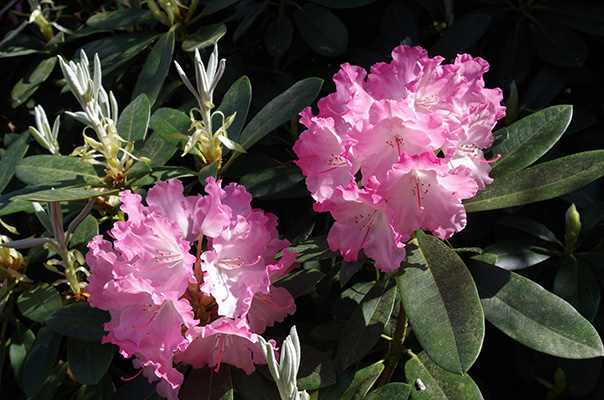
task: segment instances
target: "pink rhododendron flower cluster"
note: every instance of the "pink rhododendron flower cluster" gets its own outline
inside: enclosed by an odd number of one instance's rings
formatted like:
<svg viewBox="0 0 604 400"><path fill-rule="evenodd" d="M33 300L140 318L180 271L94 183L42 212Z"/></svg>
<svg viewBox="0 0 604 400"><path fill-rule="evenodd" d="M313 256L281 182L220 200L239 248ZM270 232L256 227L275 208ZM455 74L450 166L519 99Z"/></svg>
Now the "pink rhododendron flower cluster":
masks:
<svg viewBox="0 0 604 400"><path fill-rule="evenodd" d="M178 180L160 182L148 191L145 206L140 195L125 191L121 195L122 209L127 215L127 222L116 222L110 233L113 243L98 236L91 241L86 258L91 270L88 287L90 306L110 311L111 320L105 324L106 335L102 341L117 344L124 358L134 357L133 363L151 381L159 380L156 391L169 399L176 399L184 377L173 365L180 362L196 367L219 366L224 362L243 369L248 374L254 371L254 363L266 363L258 343L257 335L296 310L292 295L283 288L273 286L274 280L290 271L296 255L285 248L290 242L278 238L276 216L250 207L251 196L242 185L230 184L224 188L212 178L207 178L206 196L184 196L182 183ZM279 261L275 260L276 253L283 250L283 255Z"/></svg>
<svg viewBox="0 0 604 400"><path fill-rule="evenodd" d="M441 239L448 238L466 226L466 213L461 201L471 197L493 180L489 177L490 167L482 151L493 143L492 130L497 121L505 115L500 89L484 88L483 74L489 69L486 60L460 54L453 64L442 65L443 57L429 58L426 50L419 47L399 46L392 51L392 62L374 64L369 74L361 67L344 64L334 78L337 91L318 101L319 113L315 117L309 107L301 112L301 122L307 127L293 148L299 158L297 163L306 175L306 183L315 201L315 211L331 213L336 220L328 236L330 248L341 252L346 261L355 261L361 249L374 260L377 268L387 272L395 270L406 256L404 244L418 228L428 230Z"/></svg>

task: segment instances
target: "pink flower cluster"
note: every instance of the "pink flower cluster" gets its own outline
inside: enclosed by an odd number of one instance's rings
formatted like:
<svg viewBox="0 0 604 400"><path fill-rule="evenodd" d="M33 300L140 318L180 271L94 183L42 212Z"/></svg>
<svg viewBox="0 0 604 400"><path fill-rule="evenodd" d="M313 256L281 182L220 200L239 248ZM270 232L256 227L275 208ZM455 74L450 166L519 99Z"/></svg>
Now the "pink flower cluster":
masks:
<svg viewBox="0 0 604 400"><path fill-rule="evenodd" d="M182 183L178 180L158 183L148 191L145 206L140 195L126 191L121 194L122 208L129 218L124 222L116 222L109 235L114 238L113 244L98 236L91 241L86 258L91 271L87 288L91 306L110 311L111 320L105 324L106 335L102 341L117 344L124 358L134 357L133 363L151 381L159 380L156 391L169 399L176 399L184 377L173 365L180 362L196 367L210 366L218 368L222 362L241 368L248 374L254 371L254 363L266 363L260 349L257 336L276 321L281 321L296 310L293 298L287 290L272 285L274 280L292 270L296 255L285 248L290 242L278 238L276 216L250 207L251 196L242 186L233 184L221 189L221 182L208 177L205 196L184 196ZM274 260L276 253L283 250L283 255L279 261Z"/></svg>
<svg viewBox="0 0 604 400"><path fill-rule="evenodd" d="M493 143L492 130L497 121L505 115L501 89L485 89L482 75L489 69L486 60L460 54L453 64L442 65L443 57L428 58L427 51L419 47L399 46L392 51L392 62L374 64L369 74L361 67L344 64L334 78L337 91L318 101L319 113L315 117L309 107L301 112L301 122L307 127L293 148L299 159L297 163L306 176L306 184L316 202L315 211L330 212L336 221L328 234L330 249L340 251L346 261L355 261L361 249L374 260L376 267L386 272L396 270L406 255L404 242L419 228L428 230L441 239L448 238L465 227L466 213L461 201L471 197L493 180L489 177L490 167L482 152Z"/></svg>

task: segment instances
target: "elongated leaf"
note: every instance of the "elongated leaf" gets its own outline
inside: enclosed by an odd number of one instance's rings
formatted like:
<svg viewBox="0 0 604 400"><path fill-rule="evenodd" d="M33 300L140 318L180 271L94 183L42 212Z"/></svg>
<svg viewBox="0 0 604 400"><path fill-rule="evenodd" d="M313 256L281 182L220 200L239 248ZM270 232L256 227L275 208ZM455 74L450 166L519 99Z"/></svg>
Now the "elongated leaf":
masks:
<svg viewBox="0 0 604 400"><path fill-rule="evenodd" d="M259 3L249 3L244 6L244 12L239 14L243 16L243 20L239 24L235 30L233 34L233 40L236 41L252 26L254 22L262 13L264 9L268 6L269 2L270 1L266 0Z"/></svg>
<svg viewBox="0 0 604 400"><path fill-rule="evenodd" d="M240 184L244 185L250 194L255 198L276 194L287 189L304 180L304 176L299 167L292 165L286 166L279 166L272 168L247 174L241 177Z"/></svg>
<svg viewBox="0 0 604 400"><path fill-rule="evenodd" d="M592 4L584 2L575 2L569 3L555 3L547 4L543 11L552 19L559 23L580 31L597 35L604 35L604 7L600 4Z"/></svg>
<svg viewBox="0 0 604 400"><path fill-rule="evenodd" d="M70 248L79 248L84 251L86 245L93 239L93 237L99 234L99 224L96 218L92 215L88 215L82 220L74 230L69 242Z"/></svg>
<svg viewBox="0 0 604 400"><path fill-rule="evenodd" d="M30 396L34 395L40 389L56 362L60 344L61 336L44 325L39 331L27 354L23 367L23 383L25 392Z"/></svg>
<svg viewBox="0 0 604 400"><path fill-rule="evenodd" d="M587 46L583 40L576 32L557 23L545 16L540 16L533 19L529 29L531 39L538 54L546 61L556 65L568 67L573 66L581 66L586 59L588 54L588 50Z"/></svg>
<svg viewBox="0 0 604 400"><path fill-rule="evenodd" d="M572 116L572 105L558 105L536 112L495 133L496 136L503 135L506 139L491 149L493 155L500 154L501 158L493 165L490 176L494 178L504 176L512 172L520 170L534 163L553 146L563 134L570 123Z"/></svg>
<svg viewBox="0 0 604 400"><path fill-rule="evenodd" d="M325 56L331 57L343 54L346 50L348 43L348 32L341 20L330 11L324 8L311 3L306 3L302 8L297 10L294 16L296 25L303 38L314 51Z"/></svg>
<svg viewBox="0 0 604 400"><path fill-rule="evenodd" d="M102 12L91 16L85 23L90 27L96 29L116 29L123 28L135 25L140 25L153 22L155 19L151 11L147 9L133 8L123 8L117 10Z"/></svg>
<svg viewBox="0 0 604 400"><path fill-rule="evenodd" d="M542 248L520 240L510 239L496 242L483 250L487 253L494 254L497 256L496 266L509 270L517 270L527 268L533 266L552 257Z"/></svg>
<svg viewBox="0 0 604 400"><path fill-rule="evenodd" d="M348 0L344 1L338 0L312 0L312 2L323 6L338 9L343 9L360 7L374 2L377 0Z"/></svg>
<svg viewBox="0 0 604 400"><path fill-rule="evenodd" d="M243 76L233 83L225 94L217 110L221 112L226 117L236 113L236 117L228 129L227 132L229 139L236 141L246 120L252 96L252 89L250 81L247 76ZM222 121L217 113L212 120L213 127L219 127Z"/></svg>
<svg viewBox="0 0 604 400"><path fill-rule="evenodd" d="M351 383L341 397L342 400L360 400L365 399L366 394L378 378L384 367L384 363L374 363L356 372Z"/></svg>
<svg viewBox="0 0 604 400"><path fill-rule="evenodd" d="M368 393L365 399L368 400L391 400L395 399L400 400L407 400L411 391L411 386L405 383L397 382L392 382L381 387Z"/></svg>
<svg viewBox="0 0 604 400"><path fill-rule="evenodd" d="M511 216L500 219L496 223L500 225L512 227L518 229L548 242L560 244L554 233L549 228L537 221L531 218L520 216Z"/></svg>
<svg viewBox="0 0 604 400"><path fill-rule="evenodd" d="M475 13L465 15L455 21L440 39L434 44L430 50L431 56L442 55L447 60L452 59L458 54L462 53L477 42L487 30L491 22L491 16L483 13Z"/></svg>
<svg viewBox="0 0 604 400"><path fill-rule="evenodd" d="M569 256L563 258L559 269L554 279L553 292L568 302L588 320L593 321L599 307L601 296L600 287L596 278L587 264L582 259Z"/></svg>
<svg viewBox="0 0 604 400"><path fill-rule="evenodd" d="M275 286L279 287L283 287L289 291L294 297L298 297L310 291L318 282L322 280L325 274L316 269L304 269L302 270L293 272L286 275L274 282Z"/></svg>
<svg viewBox="0 0 604 400"><path fill-rule="evenodd" d="M11 342L9 348L9 354L10 364L17 382L22 389L24 388L23 381L23 366L28 353L35 339L34 333L24 325L18 322L16 327L11 336Z"/></svg>
<svg viewBox="0 0 604 400"><path fill-rule="evenodd" d="M326 236L316 236L308 239L293 246L288 247L288 250L298 253L298 257L296 258L296 262L300 263L330 258L337 256L337 253L330 250L328 245Z"/></svg>
<svg viewBox="0 0 604 400"><path fill-rule="evenodd" d="M98 341L81 341L73 338L69 338L67 348L67 359L69 363L70 369L75 379L79 382L86 385L92 385L98 383L105 374L112 360L116 347L111 344L103 344Z"/></svg>
<svg viewBox="0 0 604 400"><path fill-rule="evenodd" d="M584 318L568 303L530 280L512 272L484 263L471 261L470 270L478 287L481 300L487 320L513 339L530 348L559 357L573 359L599 357L604 355L604 347L598 333L588 321Z"/></svg>
<svg viewBox="0 0 604 400"><path fill-rule="evenodd" d="M57 391L64 381L67 374L68 367L68 363L62 363L53 367L47 377L44 381L40 389L37 393L29 398L31 400L52 400L56 398L55 395Z"/></svg>
<svg viewBox="0 0 604 400"><path fill-rule="evenodd" d="M25 158L17 165L15 171L17 178L29 185L49 185L58 184L68 181L83 181L89 183L100 183L101 179L98 176L93 166L83 162L78 158L74 157L49 155L38 155Z"/></svg>
<svg viewBox="0 0 604 400"><path fill-rule="evenodd" d="M373 347L378 341L383 331L385 325L388 321L392 312L396 296L396 286L390 281L383 280L379 282L370 290L357 307L348 321L346 325L338 347L338 358L343 367L345 368L357 362L370 352Z"/></svg>
<svg viewBox="0 0 604 400"><path fill-rule="evenodd" d="M402 2L389 2L386 6L382 14L380 24L382 41L385 49L392 49L401 44L407 37L413 44L418 43L418 22L409 7Z"/></svg>
<svg viewBox="0 0 604 400"><path fill-rule="evenodd" d="M35 69L19 80L12 90L11 95L11 106L15 108L26 102L32 94L36 92L40 85L45 82L52 72L57 62L57 58L53 56L42 61L35 67Z"/></svg>
<svg viewBox="0 0 604 400"><path fill-rule="evenodd" d="M173 31L169 31L160 38L154 46L146 61L138 78L132 94L131 99L133 100L145 93L151 106L154 104L163 85L172 63L172 59L175 41L175 35Z"/></svg>
<svg viewBox="0 0 604 400"><path fill-rule="evenodd" d="M231 372L233 379L233 384L238 393L238 398L245 400L272 400L280 398L278 391L275 384L267 379L257 372L248 375L240 369L232 367Z"/></svg>
<svg viewBox="0 0 604 400"><path fill-rule="evenodd" d="M196 49L202 49L215 44L220 38L226 34L226 26L220 22L216 24L204 25L196 32L188 37L182 44L182 49L187 52L192 52Z"/></svg>
<svg viewBox="0 0 604 400"><path fill-rule="evenodd" d="M179 392L179 398L183 400L191 399L200 400L232 400L234 397L234 391L230 368L220 368L216 373L212 367L192 370Z"/></svg>
<svg viewBox="0 0 604 400"><path fill-rule="evenodd" d="M48 189L36 191L12 197L11 200L16 201L26 201L49 202L58 202L80 200L84 200L100 196L104 196L118 193L119 189L101 191L97 188L86 186L75 186L71 187L66 187L55 189Z"/></svg>
<svg viewBox="0 0 604 400"><path fill-rule="evenodd" d="M554 198L577 189L590 182L604 175L604 150L594 150L570 155L536 165L523 170L514 172L497 179L474 197L463 202L467 212L473 212L505 208Z"/></svg>
<svg viewBox="0 0 604 400"><path fill-rule="evenodd" d="M15 172L16 166L26 153L29 147L30 133L27 131L20 134L20 136L10 144L0 160L0 194L4 190L12 178Z"/></svg>
<svg viewBox="0 0 604 400"><path fill-rule="evenodd" d="M134 141L144 140L145 138L150 117L150 104L144 92L137 97L124 109L119 118L117 125L117 129L120 136L125 140L129 142Z"/></svg>
<svg viewBox="0 0 604 400"><path fill-rule="evenodd" d="M256 115L245 128L236 141L246 150L269 133L285 122L294 117L315 99L322 85L322 80L315 78L308 78L298 82L270 102L261 110Z"/></svg>
<svg viewBox="0 0 604 400"><path fill-rule="evenodd" d="M526 25L522 23L511 24L505 34L500 50L498 49L493 68L494 72L501 87L508 88L513 81L518 84L524 81L530 70L533 53L531 42L527 40L528 34ZM508 108L508 116L510 112L509 108L510 104L509 99L505 101Z"/></svg>
<svg viewBox="0 0 604 400"><path fill-rule="evenodd" d="M266 29L264 37L265 47L268 53L273 57L279 58L283 56L290 47L293 37L293 25L290 19L287 15L282 15L272 21L271 22Z"/></svg>
<svg viewBox="0 0 604 400"><path fill-rule="evenodd" d="M105 37L87 43L79 50L74 54L79 55L81 50L84 50L89 57L97 53L102 63L102 71L104 75L108 74L127 62L138 54L150 44L151 44L155 37L154 33L139 31L140 32L123 33Z"/></svg>
<svg viewBox="0 0 604 400"><path fill-rule="evenodd" d="M157 133L153 132L145 141L136 156L145 157L151 160L149 166L153 168L165 165L176 152L177 148L165 140ZM133 172L137 170L135 165L129 172ZM147 165L142 163L140 169Z"/></svg>
<svg viewBox="0 0 604 400"><path fill-rule="evenodd" d="M445 370L434 364L425 352L421 352L418 356L407 361L405 365L405 373L407 381L413 385L411 389L411 399L416 400L479 400L483 399L482 395L478 387L472 379L467 374L463 375L454 374Z"/></svg>
<svg viewBox="0 0 604 400"><path fill-rule="evenodd" d="M423 348L434 362L448 371L459 374L465 373L475 361L480 351L484 335L484 318L477 291L472 278L462 260L440 240L432 236L426 235L415 240L417 248L407 256L411 266L406 267L403 274L397 278L401 300L413 330Z"/></svg>
<svg viewBox="0 0 604 400"><path fill-rule="evenodd" d="M36 322L43 322L55 311L61 307L61 297L56 289L52 286L46 283L40 283L23 292L18 298L17 303L19 310L24 316Z"/></svg>
<svg viewBox="0 0 604 400"><path fill-rule="evenodd" d="M298 389L301 390L311 391L334 384L336 379L334 366L329 357L325 353L305 344L301 344L301 353L302 355L297 380Z"/></svg>
<svg viewBox="0 0 604 400"><path fill-rule="evenodd" d="M169 108L160 108L151 116L150 123L152 129L166 141L172 145L184 150L185 145L189 135L189 129L191 126L191 119L185 114L177 110Z"/></svg>
<svg viewBox="0 0 604 400"><path fill-rule="evenodd" d="M105 374L99 383L94 385L85 385L80 388L78 392L78 396L77 400L114 400L113 396L116 391L116 389L109 374Z"/></svg>
<svg viewBox="0 0 604 400"><path fill-rule="evenodd" d="M95 308L90 307L89 303L73 303L56 310L46 321L47 325L56 332L66 336L85 341L100 341L105 332L103 324L109 321L110 317L109 312Z"/></svg>

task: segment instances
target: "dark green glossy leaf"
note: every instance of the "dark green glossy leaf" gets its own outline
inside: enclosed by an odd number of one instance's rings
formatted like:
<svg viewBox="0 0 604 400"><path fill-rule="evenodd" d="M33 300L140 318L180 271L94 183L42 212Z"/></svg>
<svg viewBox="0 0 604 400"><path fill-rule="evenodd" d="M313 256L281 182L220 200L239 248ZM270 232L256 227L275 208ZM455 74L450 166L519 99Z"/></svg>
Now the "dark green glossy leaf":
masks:
<svg viewBox="0 0 604 400"><path fill-rule="evenodd" d="M24 316L35 322L43 322L54 312L61 307L61 297L56 289L51 285L42 282L23 292L18 298L17 303L19 310Z"/></svg>
<svg viewBox="0 0 604 400"><path fill-rule="evenodd" d="M147 24L156 21L151 11L147 9L133 8L123 8L116 10L103 12L92 15L85 23L90 27L96 29L117 29L137 25Z"/></svg>
<svg viewBox="0 0 604 400"><path fill-rule="evenodd" d="M312 2L322 6L327 7L338 9L343 9L360 7L374 2L377 0L343 0L345 1L339 0L311 0Z"/></svg>
<svg viewBox="0 0 604 400"><path fill-rule="evenodd" d="M115 70L138 54L154 41L155 33L139 31L140 32L123 33L105 37L87 43L80 50L84 50L90 59L96 52L101 60L103 74L106 75ZM80 52L79 49L75 54L79 56Z"/></svg>
<svg viewBox="0 0 604 400"><path fill-rule="evenodd" d="M549 3L543 10L549 17L559 23L580 31L597 35L604 35L604 7L600 4L573 1L572 3L558 2L560 3Z"/></svg>
<svg viewBox="0 0 604 400"><path fill-rule="evenodd" d="M484 317L476 287L465 265L458 255L441 241L433 236L425 235L415 240L416 249L408 251L408 260L410 264L397 279L402 303L417 339L433 361L446 370L460 374L465 373L475 361L480 351L484 335Z"/></svg>
<svg viewBox="0 0 604 400"><path fill-rule="evenodd" d="M296 83L271 101L255 115L238 137L237 142L246 150L269 133L285 122L294 117L315 99L322 85L322 80L317 78L307 78Z"/></svg>
<svg viewBox="0 0 604 400"><path fill-rule="evenodd" d="M296 258L296 262L301 263L335 257L337 253L330 250L328 245L326 236L319 236L310 238L295 245L288 247L288 250L298 253L298 257Z"/></svg>
<svg viewBox="0 0 604 400"><path fill-rule="evenodd" d="M301 344L301 360L299 370L297 377L297 385L299 390L305 390L309 392L320 388L328 386L334 383L336 379L334 366L329 357L325 353L305 344Z"/></svg>
<svg viewBox="0 0 604 400"><path fill-rule="evenodd" d="M200 15L204 16L212 14L222 10L238 2L240 0L209 0L203 9Z"/></svg>
<svg viewBox="0 0 604 400"><path fill-rule="evenodd" d="M604 202L598 201L591 204L581 211L581 224L582 222L580 238L582 238L590 234L595 227L604 219Z"/></svg>
<svg viewBox="0 0 604 400"><path fill-rule="evenodd" d="M160 108L151 116L150 123L153 130L167 142L183 150L189 135L189 129L191 126L191 119L185 114L177 110L169 108Z"/></svg>
<svg viewBox="0 0 604 400"><path fill-rule="evenodd" d="M526 109L530 110L543 108L551 104L555 97L560 93L567 83L568 77L559 69L544 65L539 71L524 91L519 103Z"/></svg>
<svg viewBox="0 0 604 400"><path fill-rule="evenodd" d="M12 178L15 172L16 166L26 153L29 147L30 135L29 130L20 134L18 138L11 143L0 160L0 194L4 190Z"/></svg>
<svg viewBox="0 0 604 400"><path fill-rule="evenodd" d="M293 25L289 17L285 14L273 20L269 24L265 32L264 39L266 50L273 57L279 58L283 56L290 47L293 37Z"/></svg>
<svg viewBox="0 0 604 400"><path fill-rule="evenodd" d="M464 52L478 41L487 30L491 22L491 16L483 13L466 14L457 20L449 27L445 33L431 48L429 52L431 56L441 55L447 60L453 60L456 55Z"/></svg>
<svg viewBox="0 0 604 400"><path fill-rule="evenodd" d="M57 391L64 381L67 374L68 367L68 363L61 363L61 364L54 366L48 375L41 387L39 391L34 395L30 397L30 400L52 400L56 399L55 395Z"/></svg>
<svg viewBox="0 0 604 400"><path fill-rule="evenodd" d="M319 393L319 400L341 400L341 397L351 383L354 377L357 368L352 367L350 368L344 369L337 363L335 363L336 377L336 382L335 384L322 389Z"/></svg>
<svg viewBox="0 0 604 400"><path fill-rule="evenodd" d="M549 259L551 255L547 253L545 249L520 240L508 239L491 244L483 251L497 255L497 260L496 265L507 270L517 270L527 268Z"/></svg>
<svg viewBox="0 0 604 400"><path fill-rule="evenodd" d="M365 262L367 258L363 257L356 261L350 262L342 261L340 269L340 287L344 287L354 275L358 272Z"/></svg>
<svg viewBox="0 0 604 400"><path fill-rule="evenodd" d="M600 303L601 296L600 287L596 278L589 267L581 258L576 258L570 255L564 257L554 280L553 292L568 302L588 320L593 321L598 310Z"/></svg>
<svg viewBox="0 0 604 400"><path fill-rule="evenodd" d="M365 399L367 393L378 378L384 367L384 363L374 363L356 372L351 383L341 397L342 400L360 400Z"/></svg>
<svg viewBox="0 0 604 400"><path fill-rule="evenodd" d="M563 358L590 358L604 355L604 347L598 333L588 321L584 318L567 302L526 278L514 273L488 264L472 261L470 270L477 284L486 319L513 339L532 349Z"/></svg>
<svg viewBox="0 0 604 400"><path fill-rule="evenodd" d="M61 340L61 336L44 325L39 331L27 354L23 367L23 383L25 392L30 396L34 395L41 388L55 364L58 353Z"/></svg>
<svg viewBox="0 0 604 400"><path fill-rule="evenodd" d="M411 386L405 383L399 382L393 382L387 384L372 391L366 394L365 400L407 400L411 391Z"/></svg>
<svg viewBox="0 0 604 400"><path fill-rule="evenodd" d="M286 289L295 297L301 296L311 290L318 282L322 280L325 274L316 269L305 269L293 272L292 272L275 281L275 286L279 287L283 287Z"/></svg>
<svg viewBox="0 0 604 400"><path fill-rule="evenodd" d="M207 178L212 177L216 178L217 177L218 165L216 160L210 164L205 166L199 171L198 178L199 182L204 186L205 186L207 182Z"/></svg>
<svg viewBox="0 0 604 400"><path fill-rule="evenodd" d="M140 157L145 157L151 160L149 166L153 168L165 165L176 152L177 148L173 145L165 140L157 133L153 132L145 141L137 154ZM135 171L136 164L130 171L131 172ZM146 165L143 162L141 168Z"/></svg>
<svg viewBox="0 0 604 400"><path fill-rule="evenodd" d="M179 398L184 399L209 400L232 400L234 397L234 391L230 368L225 368L221 367L216 373L213 368L192 369L179 392Z"/></svg>
<svg viewBox="0 0 604 400"><path fill-rule="evenodd" d="M496 222L499 225L501 225L515 228L541 239L553 243L560 243L552 231L544 225L534 219L522 216L509 216L501 219Z"/></svg>
<svg viewBox="0 0 604 400"><path fill-rule="evenodd" d="M175 41L175 33L171 31L162 36L154 46L145 63L142 70L139 75L131 97L132 101L144 93L147 97L150 105L154 104L163 86L166 77L172 64L172 59Z"/></svg>
<svg viewBox="0 0 604 400"><path fill-rule="evenodd" d="M384 329L384 326L388 321L392 312L396 296L396 286L393 281L383 280L376 284L367 294L355 310L346 325L338 347L338 359L344 368L349 367L367 355L378 341Z"/></svg>
<svg viewBox="0 0 604 400"><path fill-rule="evenodd" d="M67 347L67 359L72 373L75 379L79 382L86 385L92 385L98 383L105 374L108 369L113 357L116 347L109 343L103 344L99 341L82 341L69 337Z"/></svg>
<svg viewBox="0 0 604 400"><path fill-rule="evenodd" d="M306 3L302 8L297 10L294 16L296 25L303 38L313 50L319 54L326 56L331 57L343 54L346 50L348 43L348 32L341 20L330 11L324 8L311 3Z"/></svg>
<svg viewBox="0 0 604 400"><path fill-rule="evenodd" d="M412 44L418 43L418 28L417 21L414 15L407 5L400 1L391 1L385 8L381 16L380 26L381 30L381 36L385 49L392 49L401 44L404 40L408 38Z"/></svg>
<svg viewBox="0 0 604 400"><path fill-rule="evenodd" d="M23 380L23 366L28 353L35 339L34 333L24 325L22 323L18 322L11 336L11 341L9 347L9 353L10 365L16 380L20 388L24 389Z"/></svg>
<svg viewBox="0 0 604 400"><path fill-rule="evenodd" d="M156 168L152 171L136 179L132 179L129 183L131 186L138 187L151 185L159 181L163 181L171 179L179 179L187 177L192 177L197 175L196 171L190 169L185 167L175 166L165 166Z"/></svg>
<svg viewBox="0 0 604 400"><path fill-rule="evenodd" d="M276 194L287 189L304 180L304 176L299 167L292 165L285 165L246 174L240 178L240 184L244 185L249 193L255 198Z"/></svg>
<svg viewBox="0 0 604 400"><path fill-rule="evenodd" d="M270 381L257 372L247 375L243 370L236 368L232 368L231 371L234 386L238 394L238 398L245 400L274 400L280 398L278 391L274 382Z"/></svg>
<svg viewBox="0 0 604 400"><path fill-rule="evenodd" d="M45 82L52 72L57 62L57 58L53 56L40 62L33 70L18 81L11 91L11 106L15 108L26 102L32 94L36 92L42 83Z"/></svg>
<svg viewBox="0 0 604 400"><path fill-rule="evenodd" d="M88 186L75 186L73 187L66 187L55 189L48 189L36 191L30 193L12 197L11 200L18 201L56 202L82 200L89 199L95 197L109 195L118 193L119 189L100 191L96 188Z"/></svg>
<svg viewBox="0 0 604 400"><path fill-rule="evenodd" d="M479 400L483 399L482 395L478 387L468 374L462 375L454 374L445 370L434 364L425 352L421 352L418 356L408 360L405 364L405 373L407 381L412 385L411 390L411 399L416 400Z"/></svg>
<svg viewBox="0 0 604 400"><path fill-rule="evenodd" d="M188 37L182 44L182 49L187 52L192 52L196 49L202 49L216 44L220 38L226 34L226 26L221 23L215 24L203 25L198 31Z"/></svg>
<svg viewBox="0 0 604 400"><path fill-rule="evenodd" d="M221 112L227 118L236 112L236 117L230 126L227 131L228 136L231 140L236 141L246 120L251 101L252 93L252 89L250 81L247 76L243 76L233 83L225 94L217 110ZM216 113L212 120L213 126L218 127L222 122L222 118Z"/></svg>
<svg viewBox="0 0 604 400"><path fill-rule="evenodd" d="M82 220L74 230L69 243L70 248L74 248L78 247L82 250L84 250L86 245L96 236L99 234L99 224L96 218L92 215L88 215Z"/></svg>
<svg viewBox="0 0 604 400"><path fill-rule="evenodd" d="M120 136L125 140L129 142L134 141L144 140L145 138L150 117L150 104L144 92L134 99L123 111L119 117L117 125L117 129Z"/></svg>
<svg viewBox="0 0 604 400"><path fill-rule="evenodd" d="M572 30L555 22L548 17L540 16L531 20L529 31L531 39L538 54L546 61L556 65L568 67L582 65L588 54L588 50L587 46L581 37Z"/></svg>
<svg viewBox="0 0 604 400"><path fill-rule="evenodd" d="M85 341L100 341L105 332L102 324L110 320L109 312L92 307L87 303L72 303L61 308L52 314L46 321L47 325L56 332L66 336Z"/></svg>
<svg viewBox="0 0 604 400"><path fill-rule="evenodd" d="M536 112L495 133L496 136L501 136L506 138L499 144L491 149L493 155L501 154L501 158L493 164L490 177L497 178L522 169L534 163L554 145L566 130L572 118L572 105L558 105Z"/></svg>
<svg viewBox="0 0 604 400"><path fill-rule="evenodd" d="M83 385L78 392L78 396L75 400L113 400L113 395L116 391L116 389L109 374L105 374L99 383L94 385Z"/></svg>
<svg viewBox="0 0 604 400"><path fill-rule="evenodd" d="M374 286L375 282L358 282L341 292L332 305L332 313L335 319L348 319L352 314L362 300Z"/></svg>
<svg viewBox="0 0 604 400"><path fill-rule="evenodd" d="M235 30L233 34L233 40L236 41L253 25L256 20L262 13L269 3L270 1L266 0L260 3L255 3L248 4L246 9L242 14L244 17Z"/></svg>
<svg viewBox="0 0 604 400"><path fill-rule="evenodd" d="M50 155L37 155L22 159L16 167L15 171L17 178L29 185L49 185L60 184L69 181L82 181L93 184L101 181L92 165L87 163L82 162L79 158L75 157Z"/></svg>
<svg viewBox="0 0 604 400"><path fill-rule="evenodd" d="M596 150L571 155L546 162L512 173L497 179L483 190L478 192L476 196L463 202L467 212L473 212L497 209L516 206L554 198L577 189L586 184L604 175L604 150Z"/></svg>

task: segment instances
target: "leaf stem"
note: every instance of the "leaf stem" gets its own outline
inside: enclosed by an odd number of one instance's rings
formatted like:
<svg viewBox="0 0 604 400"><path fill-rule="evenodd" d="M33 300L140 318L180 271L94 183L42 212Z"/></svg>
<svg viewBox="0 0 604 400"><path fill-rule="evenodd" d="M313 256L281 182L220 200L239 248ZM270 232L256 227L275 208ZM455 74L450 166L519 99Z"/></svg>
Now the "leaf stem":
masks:
<svg viewBox="0 0 604 400"><path fill-rule="evenodd" d="M396 325L392 340L390 342L389 347L389 351L385 359L385 367L381 374L381 375L376 387L380 387L389 383L392 376L400 360L407 354L408 350L403 345L409 331L408 328L408 320L402 302L401 301Z"/></svg>

